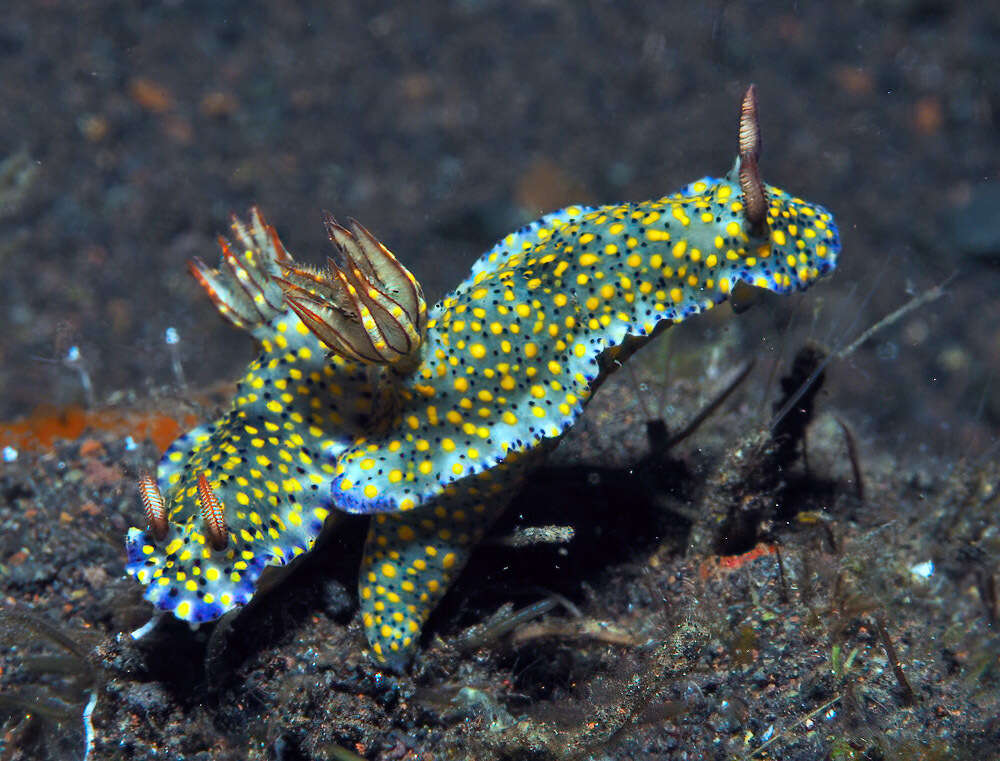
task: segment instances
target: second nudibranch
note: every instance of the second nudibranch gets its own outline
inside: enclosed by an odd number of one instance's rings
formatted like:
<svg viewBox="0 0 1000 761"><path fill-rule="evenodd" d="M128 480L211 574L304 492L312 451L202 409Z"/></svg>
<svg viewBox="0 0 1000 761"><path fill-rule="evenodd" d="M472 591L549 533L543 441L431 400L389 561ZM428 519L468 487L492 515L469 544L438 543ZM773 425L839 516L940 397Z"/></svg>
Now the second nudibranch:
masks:
<svg viewBox="0 0 1000 761"><path fill-rule="evenodd" d="M782 293L803 289L834 268L841 245L831 213L759 180L759 141L753 88L742 103L738 160L727 177L701 179L659 200L594 207L567 207L510 234L479 259L466 280L428 311L418 281L363 226L326 224L340 255L321 270L298 266L255 209L248 227L234 220L235 248L223 240L223 261L217 270L195 261L191 269L226 318L252 332L262 346L224 417L181 436L164 455L155 476L139 481L148 527L129 530L127 571L147 587L145 596L158 608L190 622L206 622L251 599L264 567L282 565L310 549L333 510L373 514L362 563L359 588L364 625L376 661L400 669L413 654L422 625L491 523L504 509L528 473L572 424L602 380L653 333L724 301L738 282Z"/></svg>

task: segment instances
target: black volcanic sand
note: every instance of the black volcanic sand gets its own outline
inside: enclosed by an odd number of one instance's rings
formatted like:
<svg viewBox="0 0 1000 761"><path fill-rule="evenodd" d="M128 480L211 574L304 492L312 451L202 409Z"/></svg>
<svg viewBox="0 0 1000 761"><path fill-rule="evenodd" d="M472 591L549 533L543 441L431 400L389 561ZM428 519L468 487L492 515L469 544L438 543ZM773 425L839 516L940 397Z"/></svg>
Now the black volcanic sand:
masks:
<svg viewBox="0 0 1000 761"><path fill-rule="evenodd" d="M748 82L759 86L765 179L832 209L845 246L836 275L801 297L766 297L743 315L724 308L667 332L607 384L547 467L533 477L426 627L419 657L407 675L382 674L367 661L354 590L365 523L348 519L242 615L194 632L172 620L136 643L126 635L150 617L137 585L123 577L123 532L141 520L133 479L156 462L156 447L117 429L7 455L0 469L0 584L7 607L0 617L0 759L83 758L83 708L94 694L92 759L864 759L1000 758L998 574L1000 311L1000 136L1000 11L931 1L793 5L776 13L761 4L515 4L468 1L423 8L353 3L302 9L240 5L8 3L0 33L0 226L4 329L0 334L0 417L9 420L49 405L211 418L224 395L205 393L237 377L253 354L251 340L227 327L183 270L191 255L214 261L214 236L256 202L297 257L318 263L327 252L320 212L357 217L393 249L436 298L461 279L482 249L523 222L568 203L650 198L729 167L735 151L737 102ZM825 369L822 389L799 400L776 441L768 424L803 346L836 351L893 310L951 276L945 297L922 306ZM669 442L752 359L749 377L693 436ZM572 541L513 548L504 543L526 527L571 527ZM173 354L163 338L170 326L181 336Z"/></svg>

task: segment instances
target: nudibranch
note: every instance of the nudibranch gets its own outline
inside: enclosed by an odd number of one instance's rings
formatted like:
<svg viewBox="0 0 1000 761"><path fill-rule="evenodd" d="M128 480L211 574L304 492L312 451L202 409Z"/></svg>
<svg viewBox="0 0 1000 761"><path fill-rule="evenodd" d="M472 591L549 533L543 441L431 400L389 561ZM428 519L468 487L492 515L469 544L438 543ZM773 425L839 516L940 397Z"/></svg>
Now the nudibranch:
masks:
<svg viewBox="0 0 1000 761"><path fill-rule="evenodd" d="M190 269L226 319L252 333L261 346L225 415L182 436L165 453L155 474L139 481L148 527L129 529L127 571L145 585L145 598L189 623L209 621L250 600L264 568L286 564L309 549L334 511L372 515L359 578L361 613L374 659L398 670L412 657L422 625L483 535L540 460L571 426L604 378L656 332L725 301L739 282L782 293L804 289L835 267L841 244L831 212L762 182L758 168L760 143L754 87L743 97L736 164L724 178L704 177L661 199L595 207L572 206L547 215L505 237L475 263L468 278L429 310L415 277L364 226L326 221L337 254L321 269L298 265L255 208L247 225L233 219L234 244L220 238L222 261L217 269L195 260Z"/></svg>

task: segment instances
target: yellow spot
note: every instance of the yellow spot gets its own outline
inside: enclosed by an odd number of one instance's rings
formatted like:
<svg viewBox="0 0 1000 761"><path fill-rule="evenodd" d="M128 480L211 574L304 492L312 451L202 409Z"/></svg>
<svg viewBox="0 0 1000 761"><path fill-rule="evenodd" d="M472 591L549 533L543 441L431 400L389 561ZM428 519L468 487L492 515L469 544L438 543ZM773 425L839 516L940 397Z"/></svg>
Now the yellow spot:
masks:
<svg viewBox="0 0 1000 761"><path fill-rule="evenodd" d="M469 352L474 358L479 359L484 358L487 352L486 347L482 344L477 343L473 344L469 348Z"/></svg>

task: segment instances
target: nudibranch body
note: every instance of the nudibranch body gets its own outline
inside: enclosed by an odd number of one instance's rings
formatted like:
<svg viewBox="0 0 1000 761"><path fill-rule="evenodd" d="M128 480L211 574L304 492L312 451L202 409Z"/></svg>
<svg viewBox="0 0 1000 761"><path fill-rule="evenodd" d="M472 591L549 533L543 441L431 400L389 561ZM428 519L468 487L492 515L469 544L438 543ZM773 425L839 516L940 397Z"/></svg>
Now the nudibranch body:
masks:
<svg viewBox="0 0 1000 761"><path fill-rule="evenodd" d="M198 263L192 268L225 317L254 333L263 349L241 382L228 414L179 438L160 462L156 477L139 484L150 526L128 532L128 571L146 586L146 599L192 623L210 620L249 600L265 566L282 565L310 549L332 510L373 514L359 580L363 621L377 661L397 668L407 663L422 625L491 523L501 513L530 470L572 424L603 379L655 332L725 301L738 282L782 293L805 288L835 267L841 244L830 212L761 182L757 173L758 141L752 88L743 102L739 158L726 178L702 178L659 200L594 207L570 207L548 215L504 238L476 262L468 279L428 311L418 283L370 233L355 223L351 230L327 223L341 258L323 271L299 268L255 210L249 228L235 222L237 254L225 243L219 271Z"/></svg>

